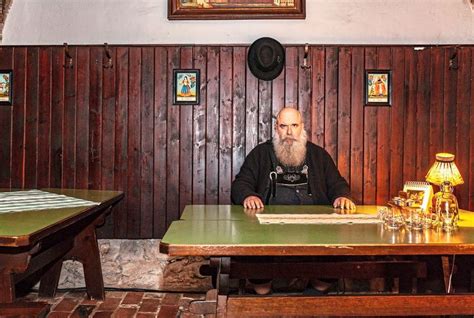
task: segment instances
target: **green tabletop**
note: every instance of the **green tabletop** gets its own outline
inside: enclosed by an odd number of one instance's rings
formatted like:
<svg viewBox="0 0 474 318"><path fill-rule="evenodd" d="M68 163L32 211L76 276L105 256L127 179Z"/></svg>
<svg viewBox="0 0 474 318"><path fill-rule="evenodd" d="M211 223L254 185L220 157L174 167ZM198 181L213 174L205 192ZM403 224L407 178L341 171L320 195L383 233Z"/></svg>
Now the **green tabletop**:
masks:
<svg viewBox="0 0 474 318"><path fill-rule="evenodd" d="M97 206L82 206L80 207L64 208L45 210L37 210L17 212L0 213L0 246L10 246L11 242L22 237L28 237L43 230L73 218ZM42 191L56 193L91 201L98 202L102 204L107 204L113 201L117 201L123 196L123 192L117 191L87 190L67 189L42 189Z"/></svg>
<svg viewBox="0 0 474 318"><path fill-rule="evenodd" d="M399 230L388 230L381 224L260 224L253 213L244 213L242 206L222 206L187 206L181 220L173 222L161 242L162 250L171 255L201 255L205 256L222 255L343 255L397 255L438 254L474 254L474 213L464 210L460 211L460 229L449 233L439 230L430 230L416 231L403 228ZM335 211L331 206L267 206L262 213L286 214L291 213L331 213ZM377 206L358 206L356 213L376 213Z"/></svg>

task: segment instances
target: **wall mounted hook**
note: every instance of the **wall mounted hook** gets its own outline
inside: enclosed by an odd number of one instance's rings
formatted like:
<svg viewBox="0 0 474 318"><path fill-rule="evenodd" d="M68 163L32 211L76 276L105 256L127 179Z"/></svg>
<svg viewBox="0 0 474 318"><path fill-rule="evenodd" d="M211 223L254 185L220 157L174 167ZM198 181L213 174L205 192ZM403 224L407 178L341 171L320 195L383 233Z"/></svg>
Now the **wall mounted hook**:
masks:
<svg viewBox="0 0 474 318"><path fill-rule="evenodd" d="M113 67L112 56L112 55L109 48L108 43L104 43L104 49L105 55L107 59L107 60L103 65L104 68L111 68Z"/></svg>
<svg viewBox="0 0 474 318"><path fill-rule="evenodd" d="M459 69L458 56L457 52L457 48L456 46L454 53L450 56L448 68L451 70L455 70Z"/></svg>
<svg viewBox="0 0 474 318"><path fill-rule="evenodd" d="M306 43L304 49L304 54L303 63L300 67L303 69L310 69L311 67L311 65L308 65L308 59L309 49L309 45L310 44Z"/></svg>
<svg viewBox="0 0 474 318"><path fill-rule="evenodd" d="M73 68L73 59L69 51L69 48L67 43L66 42L62 45L64 45L65 63L63 66L65 68Z"/></svg>

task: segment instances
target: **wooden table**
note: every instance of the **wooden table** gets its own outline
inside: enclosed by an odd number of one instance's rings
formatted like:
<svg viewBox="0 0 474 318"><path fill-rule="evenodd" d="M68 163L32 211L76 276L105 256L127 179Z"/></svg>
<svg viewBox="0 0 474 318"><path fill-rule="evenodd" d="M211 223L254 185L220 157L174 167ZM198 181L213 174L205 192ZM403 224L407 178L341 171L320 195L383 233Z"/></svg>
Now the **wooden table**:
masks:
<svg viewBox="0 0 474 318"><path fill-rule="evenodd" d="M42 189L46 191L101 203L99 205L78 207L4 213L0 213L0 317L2 312L11 315L15 313L34 316L33 311L40 315L45 313L44 308L40 308L36 305L27 306L14 302L16 297L15 287L18 283L28 281L32 277L41 276L39 295L43 297L53 297L56 291L63 260L72 259L79 261L83 264L87 292L90 298L102 300L104 296L104 290L100 259L95 230L97 226L102 224L105 217L112 207L123 197L123 193L118 191L51 189Z"/></svg>
<svg viewBox="0 0 474 318"><path fill-rule="evenodd" d="M187 206L183 212L181 220L173 222L160 243L160 250L172 256L211 256L211 264L217 268L217 288L208 292L207 300L192 304L191 309L202 313L216 313L221 316L237 316L256 315L260 316L285 315L362 315L366 316L397 315L431 315L474 314L474 294L381 294L361 295L353 294L316 296L286 295L257 296L229 294L229 280L233 278L267 278L281 275L312 276L328 270L327 266L323 266L311 260L322 257L393 256L436 255L444 256L474 254L474 213L460 210L460 229L451 233L436 230L414 231L404 229L396 231L385 229L382 224L260 224L254 215L245 213L241 206ZM268 206L263 213L331 213L335 210L327 206ZM241 260L256 257L272 257L271 261L264 263L262 268ZM376 213L377 206L359 206L356 213ZM358 268L347 264L352 271Z"/></svg>

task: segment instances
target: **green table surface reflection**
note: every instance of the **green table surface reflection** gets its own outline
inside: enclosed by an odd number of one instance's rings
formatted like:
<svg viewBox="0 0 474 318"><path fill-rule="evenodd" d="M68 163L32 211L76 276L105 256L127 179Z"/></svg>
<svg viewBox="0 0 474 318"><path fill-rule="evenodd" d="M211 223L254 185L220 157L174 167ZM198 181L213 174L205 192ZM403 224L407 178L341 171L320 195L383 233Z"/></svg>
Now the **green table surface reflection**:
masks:
<svg viewBox="0 0 474 318"><path fill-rule="evenodd" d="M242 206L218 205L192 205L186 207L180 220L172 223L161 242L162 250L171 255L230 255L380 255L457 254L474 254L474 213L464 210L460 211L459 229L449 233L439 230L430 230L416 231L403 228L399 230L388 230L381 224L260 224L255 214L244 210ZM291 213L302 214L334 213L340 211L329 206L268 206L260 213L285 214ZM355 213L373 214L377 213L377 206L358 206Z"/></svg>

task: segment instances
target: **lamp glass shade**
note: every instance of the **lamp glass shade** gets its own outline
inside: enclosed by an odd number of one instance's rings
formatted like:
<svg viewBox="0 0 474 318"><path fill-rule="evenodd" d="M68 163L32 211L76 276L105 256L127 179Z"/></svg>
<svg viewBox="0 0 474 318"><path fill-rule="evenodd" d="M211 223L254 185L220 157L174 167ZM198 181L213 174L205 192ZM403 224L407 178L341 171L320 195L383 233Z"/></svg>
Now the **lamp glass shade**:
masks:
<svg viewBox="0 0 474 318"><path fill-rule="evenodd" d="M454 155L447 153L437 153L436 156L436 160L435 162L428 172L425 179L429 182L439 186L443 184L443 182L448 181L450 182L451 186L454 186L465 183L457 167L454 162Z"/></svg>

